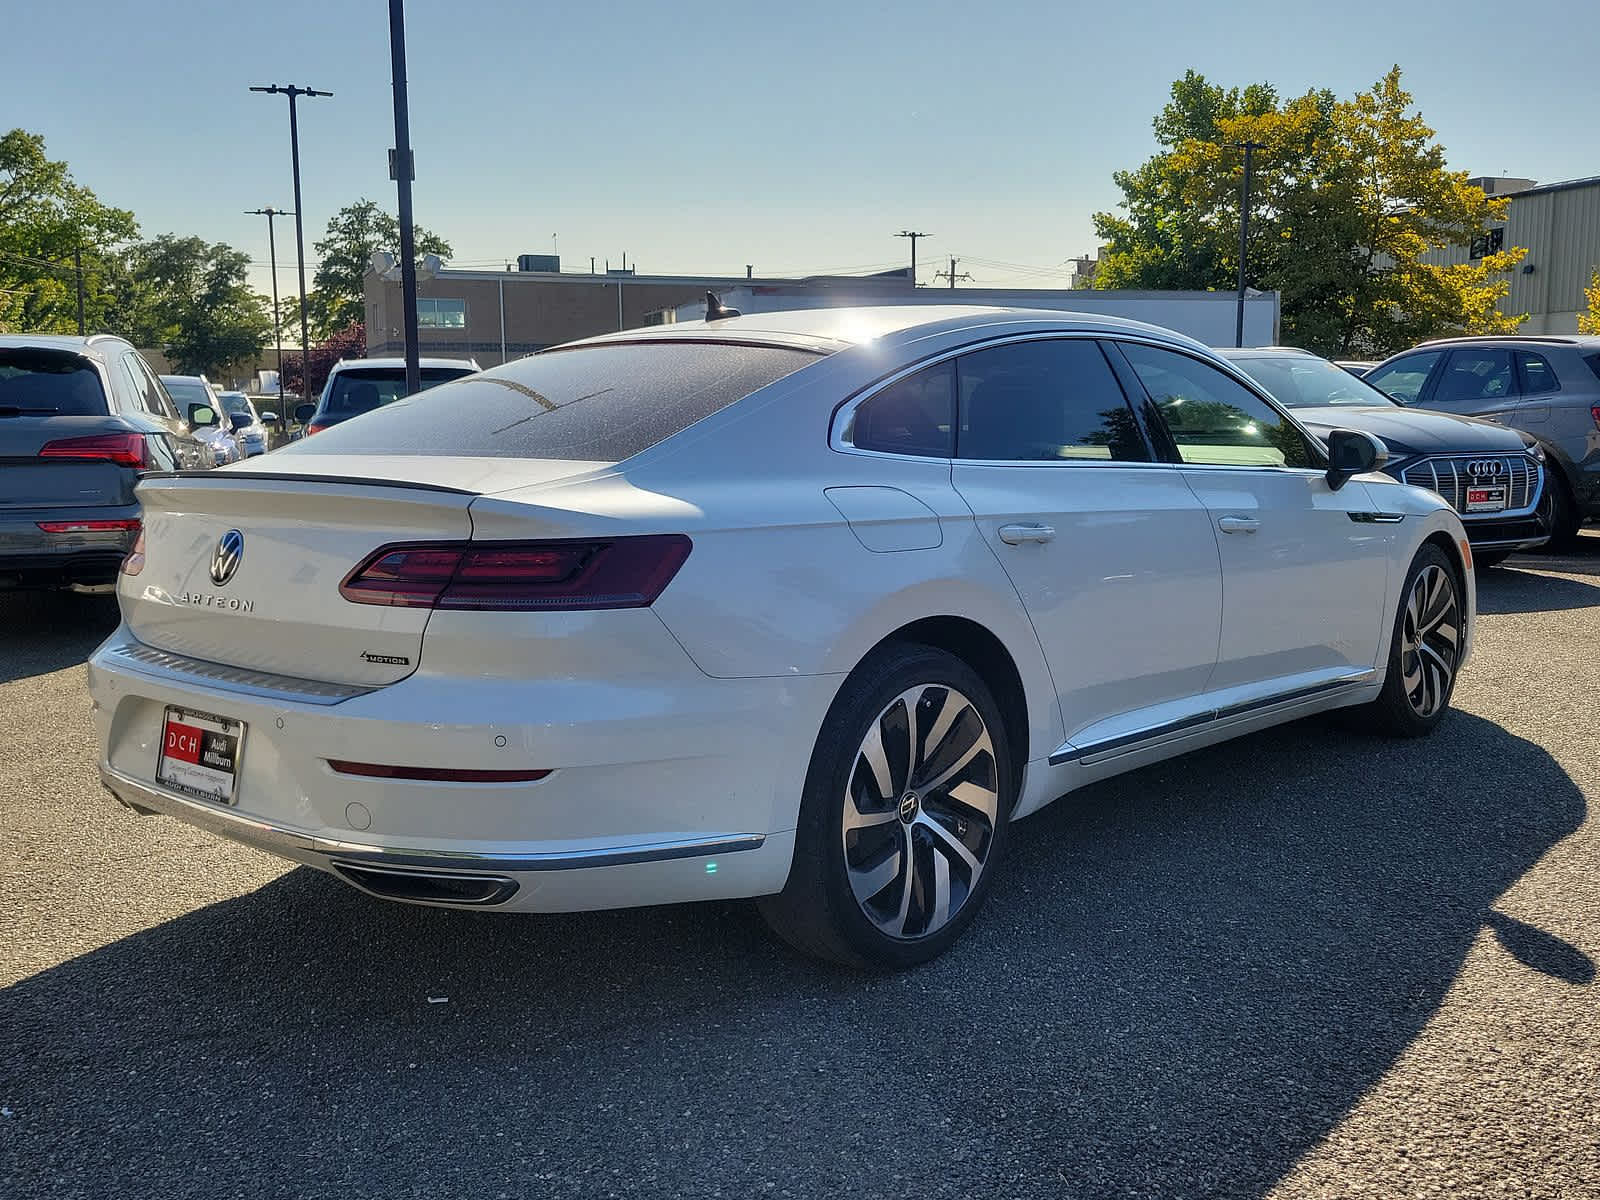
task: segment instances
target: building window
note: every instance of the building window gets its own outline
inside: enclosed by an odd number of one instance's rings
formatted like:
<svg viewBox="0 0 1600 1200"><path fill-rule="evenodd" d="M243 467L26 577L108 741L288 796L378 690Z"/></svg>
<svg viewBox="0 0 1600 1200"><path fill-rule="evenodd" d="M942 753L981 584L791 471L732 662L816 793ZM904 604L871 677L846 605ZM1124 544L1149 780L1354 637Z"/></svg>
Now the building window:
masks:
<svg viewBox="0 0 1600 1200"><path fill-rule="evenodd" d="M449 329L465 329L465 300L418 298L418 328Z"/></svg>
<svg viewBox="0 0 1600 1200"><path fill-rule="evenodd" d="M1470 258L1474 261L1502 252L1504 239L1504 228L1500 227L1488 230L1483 234L1472 239L1470 246Z"/></svg>

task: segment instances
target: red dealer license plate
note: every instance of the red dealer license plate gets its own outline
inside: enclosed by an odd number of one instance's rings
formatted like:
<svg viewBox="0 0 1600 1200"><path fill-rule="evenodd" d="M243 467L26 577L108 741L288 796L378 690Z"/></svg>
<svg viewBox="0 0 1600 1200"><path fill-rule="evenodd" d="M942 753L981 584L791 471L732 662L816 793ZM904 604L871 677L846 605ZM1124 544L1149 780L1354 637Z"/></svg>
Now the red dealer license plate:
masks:
<svg viewBox="0 0 1600 1200"><path fill-rule="evenodd" d="M1465 507L1464 511L1469 512L1498 511L1503 510L1507 503L1507 487L1503 485L1469 485L1466 490Z"/></svg>
<svg viewBox="0 0 1600 1200"><path fill-rule="evenodd" d="M223 804L234 803L238 764L245 730L244 724L238 720L176 707L168 707L165 711L157 769L157 782L185 793Z"/></svg>

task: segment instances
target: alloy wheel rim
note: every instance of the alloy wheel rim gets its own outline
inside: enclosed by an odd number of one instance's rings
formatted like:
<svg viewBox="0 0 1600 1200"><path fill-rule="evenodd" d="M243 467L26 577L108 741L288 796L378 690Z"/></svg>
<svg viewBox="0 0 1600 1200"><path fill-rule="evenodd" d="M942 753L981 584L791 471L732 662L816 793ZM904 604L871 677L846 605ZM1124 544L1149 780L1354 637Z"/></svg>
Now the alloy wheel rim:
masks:
<svg viewBox="0 0 1600 1200"><path fill-rule="evenodd" d="M993 842L999 807L999 778L992 737L974 703L949 685L926 683L907 689L888 704L866 730L845 785L841 838L848 881L861 912L885 935L902 941L926 937L947 925L970 899L984 870Z"/></svg>
<svg viewBox="0 0 1600 1200"><path fill-rule="evenodd" d="M1419 717L1432 718L1447 701L1459 657L1460 629L1459 603L1454 583L1445 569L1430 563L1416 578L1407 597L1402 629L1401 665L1402 681L1408 703Z"/></svg>

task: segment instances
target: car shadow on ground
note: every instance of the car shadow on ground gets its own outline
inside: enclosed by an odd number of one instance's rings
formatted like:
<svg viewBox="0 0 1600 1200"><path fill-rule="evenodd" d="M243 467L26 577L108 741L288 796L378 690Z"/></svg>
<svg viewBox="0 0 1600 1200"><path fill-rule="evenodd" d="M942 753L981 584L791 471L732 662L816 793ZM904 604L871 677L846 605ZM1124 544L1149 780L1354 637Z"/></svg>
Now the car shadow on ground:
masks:
<svg viewBox="0 0 1600 1200"><path fill-rule="evenodd" d="M69 592L27 592L0 592L0 683L48 673L82 664L97 645L115 629L119 619L116 598L110 595L86 595Z"/></svg>
<svg viewBox="0 0 1600 1200"><path fill-rule="evenodd" d="M998 1187L998 1194L1262 1195L1370 1089L1434 1013L1476 938L1495 936L1523 969L1583 986L1595 968L1577 948L1493 910L1497 898L1585 816L1581 792L1544 749L1460 711L1428 741L1373 741L1324 719L1297 724L1094 786L1021 823L984 916L945 959L902 975L870 976L807 962L775 943L745 903L540 917L407 908L372 900L309 868L120 941L0 990L0 1176L15 1194L145 1195L244 1194L655 1195L938 1196Z"/></svg>
<svg viewBox="0 0 1600 1200"><path fill-rule="evenodd" d="M1523 613L1550 612L1600 606L1600 583L1542 573L1546 571L1577 572L1572 566L1555 564L1534 566L1514 557L1504 565L1477 573L1478 612L1484 615L1505 615Z"/></svg>

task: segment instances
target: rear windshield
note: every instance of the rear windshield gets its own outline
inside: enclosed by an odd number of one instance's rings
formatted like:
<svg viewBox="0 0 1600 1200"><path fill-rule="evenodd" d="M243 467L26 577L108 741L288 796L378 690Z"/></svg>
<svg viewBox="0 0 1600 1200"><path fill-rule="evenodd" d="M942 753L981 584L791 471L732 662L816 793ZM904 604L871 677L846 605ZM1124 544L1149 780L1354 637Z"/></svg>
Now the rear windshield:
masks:
<svg viewBox="0 0 1600 1200"><path fill-rule="evenodd" d="M720 343L654 342L594 346L539 354L424 392L286 447L285 452L479 456L616 462L633 456L774 381L818 359L811 351Z"/></svg>
<svg viewBox="0 0 1600 1200"><path fill-rule="evenodd" d="M108 408L100 378L93 366L75 353L39 348L0 348L0 415L106 415Z"/></svg>
<svg viewBox="0 0 1600 1200"><path fill-rule="evenodd" d="M391 403L403 397L405 392L405 370L403 366L343 370L334 374L320 416L349 417L368 412ZM423 367L420 372L423 389L473 373L473 368L464 365L460 367Z"/></svg>

